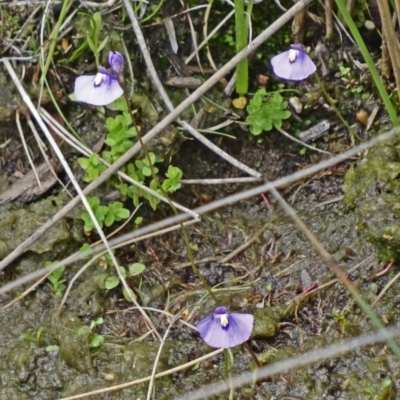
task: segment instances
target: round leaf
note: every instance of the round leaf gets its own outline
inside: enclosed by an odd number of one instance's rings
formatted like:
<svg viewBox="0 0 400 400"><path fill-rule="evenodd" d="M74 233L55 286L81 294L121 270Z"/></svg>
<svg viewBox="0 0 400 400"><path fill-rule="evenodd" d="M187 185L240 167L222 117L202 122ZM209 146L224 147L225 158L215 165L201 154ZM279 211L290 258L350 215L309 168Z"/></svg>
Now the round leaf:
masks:
<svg viewBox="0 0 400 400"><path fill-rule="evenodd" d="M142 273L145 269L146 268L144 264L140 263L134 263L129 266L129 275L130 277L138 275Z"/></svg>
<svg viewBox="0 0 400 400"><path fill-rule="evenodd" d="M127 291L125 287L123 287L123 295L125 299L129 302L133 301L132 300L131 298L132 296L135 300L137 297L135 293L134 293L132 289L129 288L129 292Z"/></svg>
<svg viewBox="0 0 400 400"><path fill-rule="evenodd" d="M105 288L109 290L115 288L119 283L119 278L116 276L108 276L105 281Z"/></svg>

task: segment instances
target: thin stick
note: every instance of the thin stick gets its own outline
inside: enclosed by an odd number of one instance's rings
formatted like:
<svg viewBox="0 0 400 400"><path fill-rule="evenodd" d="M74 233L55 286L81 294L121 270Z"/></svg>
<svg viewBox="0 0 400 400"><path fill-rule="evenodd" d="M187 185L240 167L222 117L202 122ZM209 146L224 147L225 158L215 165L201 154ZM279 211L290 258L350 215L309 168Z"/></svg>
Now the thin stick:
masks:
<svg viewBox="0 0 400 400"><path fill-rule="evenodd" d="M400 273L399 273L394 277L392 278L379 294L372 304L371 303L371 308L374 308L379 301L390 288L400 277Z"/></svg>
<svg viewBox="0 0 400 400"><path fill-rule="evenodd" d="M275 126L276 129L285 136L289 139L295 142L300 145L308 148L314 151L316 151L325 154L331 155L332 153L329 152L312 146L307 144L308 143L303 142L296 138L292 136L288 133L282 129Z"/></svg>
<svg viewBox="0 0 400 400"><path fill-rule="evenodd" d="M266 223L265 223L262 228L261 228L247 241L225 257L220 260L218 263L223 264L229 261L233 258L238 254L247 248L255 242L263 233L270 225L271 223L270 221Z"/></svg>
<svg viewBox="0 0 400 400"><path fill-rule="evenodd" d="M20 115L18 110L16 110L16 123L21 139L26 155L33 171L39 186L40 187L42 187L37 171L30 154L24 136L21 124L20 123Z"/></svg>
<svg viewBox="0 0 400 400"><path fill-rule="evenodd" d="M370 319L373 325L378 329L387 333L385 327L381 321L362 297L358 291L330 253L326 250L322 244L296 213L294 209L285 201L278 191L275 188L270 191L278 201L285 212L295 223L299 229L307 238L317 251L322 259L330 268L356 301L362 310ZM400 358L400 348L394 340L387 338L387 345L391 348L398 358Z"/></svg>
<svg viewBox="0 0 400 400"><path fill-rule="evenodd" d="M326 36L328 39L333 37L333 19L332 15L333 13L332 8L332 4L333 0L325 0L325 10L326 30Z"/></svg>
<svg viewBox="0 0 400 400"><path fill-rule="evenodd" d="M167 93L164 88L153 63L150 53L147 47L146 42L131 4L129 0L124 0L125 7L131 22L148 70L152 80L165 104L171 113L174 111L174 107ZM178 123L186 129L189 133L206 146L233 165L243 170L251 176L261 177L261 174L253 170L240 162L219 148L193 128L190 124L185 121L178 120Z"/></svg>
<svg viewBox="0 0 400 400"><path fill-rule="evenodd" d="M93 211L90 206L87 199L81 189L73 173L54 139L48 130L47 127L34 106L31 100L20 83L9 61L7 60L2 60L11 78L19 91L22 98L34 117L44 133L47 139L65 170L86 210L90 216L92 220L97 232L102 240L104 245L108 252L115 267L120 280L134 304L139 307L140 306L135 297L131 295L130 290L122 273L117 260L95 216ZM143 316L155 332L159 339L161 338L153 323L146 313L141 308L140 310Z"/></svg>
<svg viewBox="0 0 400 400"><path fill-rule="evenodd" d="M77 140L63 127L45 110L41 107L40 113L45 121L50 125L51 125L55 133L77 150L82 154L89 157L93 152L93 151ZM163 196L157 192L135 180L130 177L121 171L117 171L118 176L119 176L124 180L157 198L158 199L168 204L168 200ZM173 202L172 203L175 207L180 210L191 214L194 219L199 219L199 216L191 211L191 210L177 203ZM103 164L109 167L111 165L99 156L99 161Z"/></svg>
<svg viewBox="0 0 400 400"><path fill-rule="evenodd" d="M56 25L49 38L50 43L50 47L49 51L47 55L46 62L42 70L42 75L41 79L42 85L45 78L48 70L50 66L55 49L57 42L57 38L62 23L65 17L68 10L72 6L73 1L64 0L63 5L58 18ZM43 52L41 56L44 56ZM43 26L44 24L42 20ZM48 3L51 4L51 2Z"/></svg>
<svg viewBox="0 0 400 400"><path fill-rule="evenodd" d="M163 314L172 318L174 317L174 315L164 310L162 310L152 307L143 307L144 310L146 310L158 313ZM193 325L189 323L185 320L183 319L179 319L179 322L193 330L197 332L197 328ZM124 313L128 312L128 311L136 309L136 307L131 307L127 309L126 309ZM105 313L110 314L116 312L114 311L108 311ZM119 310L115 311L117 312L121 311Z"/></svg>
<svg viewBox="0 0 400 400"><path fill-rule="evenodd" d="M253 381L254 377L258 380L265 379L272 376L278 376L291 370L327 359L340 356L339 355L358 348L387 340L388 336L392 338L399 334L400 328L397 326L389 329L385 332L381 331L336 343L319 350L315 350L278 362L264 366L257 371L256 374L252 371L243 373L233 378L233 384L234 388L238 388ZM226 380L218 383L214 383L190 393L190 400L202 400L223 393L227 389ZM185 395L174 400L187 400L187 396ZM69 398L60 400L71 400Z"/></svg>
<svg viewBox="0 0 400 400"><path fill-rule="evenodd" d="M180 180L180 183L185 184L210 185L217 184L222 184L243 183L247 183L258 182L263 178L249 177L239 177L237 178L233 178L211 179L184 179Z"/></svg>
<svg viewBox="0 0 400 400"><path fill-rule="evenodd" d="M206 36L207 34L208 24L209 18L211 11L213 3L214 2L210 2L205 12L204 19L203 35ZM218 70L213 59L209 46L207 44L206 50L207 60L208 58L211 67L216 71Z"/></svg>
<svg viewBox="0 0 400 400"><path fill-rule="evenodd" d="M219 30L233 15L234 14L234 10L232 10L215 28L211 31L199 45L196 50L189 55L185 61L185 64L188 64L202 47L208 43L208 42Z"/></svg>
<svg viewBox="0 0 400 400"><path fill-rule="evenodd" d="M244 171L248 174L252 176L257 178L261 178L262 174L252 169L246 165L242 163L222 150L217 146L206 138L205 136L201 134L195 129L187 122L182 120L178 120L178 123L189 132L193 136L207 147L234 166Z"/></svg>
<svg viewBox="0 0 400 400"><path fill-rule="evenodd" d="M64 183L59 179L57 174L54 169L45 150L47 148L46 147L40 138L35 126L32 121L29 114L27 113L25 117L30 128L34 135L38 145L40 151L52 174L70 197L73 198L72 194L69 191Z"/></svg>
<svg viewBox="0 0 400 400"><path fill-rule="evenodd" d="M202 67L200 59L199 54L197 39L196 34L193 23L190 13L189 14L188 12L187 17L189 24L191 35L192 40L192 44L194 49L197 62L197 63L202 74L204 77L204 71ZM189 8L188 4L187 7L188 8Z"/></svg>
<svg viewBox="0 0 400 400"><path fill-rule="evenodd" d="M180 318L180 314L179 314L175 316L174 316L167 329L159 345L159 348L156 356L154 361L152 373L150 379L147 396L146 400L151 400L154 382L158 363L161 355L162 350L165 344L166 340L173 325Z"/></svg>
<svg viewBox="0 0 400 400"><path fill-rule="evenodd" d="M379 14L381 18L382 24L382 29L384 33L391 60L392 67L395 78L398 93L400 93L400 55L399 44L394 27L393 27L389 5L388 1L378 1Z"/></svg>
<svg viewBox="0 0 400 400"><path fill-rule="evenodd" d="M62 400L73 400L80 399L85 397L103 393L122 389L142 383L150 381L151 377L150 376L144 378L118 385L112 386L108 388L96 390L94 391L68 397L59 399ZM178 372L191 366L213 357L221 353L225 349L218 349L206 355L179 366L163 372L157 374L153 377L158 378L170 375L176 372Z"/></svg>
<svg viewBox="0 0 400 400"><path fill-rule="evenodd" d="M50 271L42 277L30 287L22 293L17 297L1 308L1 310L4 310L10 307L16 303L27 295L32 291L36 289L36 287L42 283L53 271Z"/></svg>
<svg viewBox="0 0 400 400"><path fill-rule="evenodd" d="M201 214L209 212L229 204L249 198L268 191L274 188L284 187L308 176L342 162L354 156L363 151L388 140L400 133L400 128L396 127L383 134L382 134L347 151L331 158L294 173L289 176L280 178L272 182L267 182L261 185L210 203L195 209L194 212ZM79 197L75 197L48 221L41 225L36 232L27 239L0 262L0 270L5 268L28 248L45 232L49 229L60 219L66 215L79 203ZM134 237L151 232L157 229L183 221L188 218L188 214L181 214L163 220L137 230L127 235L120 237L115 242L119 242ZM42 269L0 287L0 294L5 293L19 285L43 275L48 270ZM63 265L76 261L78 258L69 257L63 261ZM95 188L94 182L84 190L85 195Z"/></svg>
<svg viewBox="0 0 400 400"><path fill-rule="evenodd" d="M266 40L271 36L285 24L299 11L312 2L312 0L300 0L283 15L274 22L264 31L247 47L234 57L224 66L220 69L169 114L152 129L142 138L143 143L146 144L161 132L181 114L213 86L223 77L236 66L236 64L253 52ZM141 143L136 143L129 151L122 156L100 176L93 182L84 189L83 193L86 195L90 193L104 182L134 156L141 150ZM15 259L21 254L47 230L54 225L54 217L45 223L32 235L0 262L0 270L4 269L11 261ZM77 196L66 205L56 214L58 217L64 216L76 206L81 199ZM8 60L3 59L3 64Z"/></svg>

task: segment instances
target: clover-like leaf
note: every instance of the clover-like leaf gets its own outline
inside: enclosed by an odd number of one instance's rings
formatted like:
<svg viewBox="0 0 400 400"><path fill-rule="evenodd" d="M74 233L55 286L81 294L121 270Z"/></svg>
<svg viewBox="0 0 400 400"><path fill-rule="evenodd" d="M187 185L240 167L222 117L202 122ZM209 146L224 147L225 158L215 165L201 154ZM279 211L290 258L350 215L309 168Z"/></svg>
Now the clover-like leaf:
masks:
<svg viewBox="0 0 400 400"><path fill-rule="evenodd" d="M292 115L287 109L288 103L284 101L279 92L275 92L274 97L269 97L264 89L259 89L250 102L247 108L248 115L247 120L250 127L250 132L255 136L259 135L264 131L270 131L274 126L280 129L283 120L288 118Z"/></svg>

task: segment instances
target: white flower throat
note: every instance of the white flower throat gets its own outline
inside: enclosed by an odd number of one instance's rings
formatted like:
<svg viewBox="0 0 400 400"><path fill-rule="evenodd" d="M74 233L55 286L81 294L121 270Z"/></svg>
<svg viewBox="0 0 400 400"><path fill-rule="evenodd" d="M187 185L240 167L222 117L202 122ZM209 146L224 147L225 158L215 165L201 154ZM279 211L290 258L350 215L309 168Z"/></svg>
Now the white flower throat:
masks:
<svg viewBox="0 0 400 400"><path fill-rule="evenodd" d="M227 314L224 314L220 316L220 322L222 327L227 327L229 324L229 322Z"/></svg>
<svg viewBox="0 0 400 400"><path fill-rule="evenodd" d="M105 80L106 75L99 72L100 73L97 73L95 77L93 82L95 87L97 87L101 85Z"/></svg>
<svg viewBox="0 0 400 400"><path fill-rule="evenodd" d="M290 49L292 50L289 50L289 54L288 56L289 60L291 63L295 62L298 56L299 51L294 49Z"/></svg>

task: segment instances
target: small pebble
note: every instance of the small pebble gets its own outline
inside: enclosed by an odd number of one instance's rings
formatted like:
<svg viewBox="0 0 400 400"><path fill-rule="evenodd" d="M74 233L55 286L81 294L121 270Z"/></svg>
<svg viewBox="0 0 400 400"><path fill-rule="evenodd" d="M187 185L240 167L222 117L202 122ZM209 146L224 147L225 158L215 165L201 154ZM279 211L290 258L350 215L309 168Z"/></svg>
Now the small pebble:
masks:
<svg viewBox="0 0 400 400"><path fill-rule="evenodd" d="M376 28L375 23L373 21L369 20L365 20L364 25L365 28L369 30L375 30Z"/></svg>
<svg viewBox="0 0 400 400"><path fill-rule="evenodd" d="M299 98L295 96L289 99L289 103L296 113L299 114L301 113L303 109L303 105Z"/></svg>
<svg viewBox="0 0 400 400"><path fill-rule="evenodd" d="M363 125L366 126L368 122L369 114L369 112L368 111L364 109L360 109L357 113L356 116L357 120Z"/></svg>
<svg viewBox="0 0 400 400"><path fill-rule="evenodd" d="M370 286L371 293L374 293L372 294L377 295L379 290L379 286L374 282L372 282Z"/></svg>

